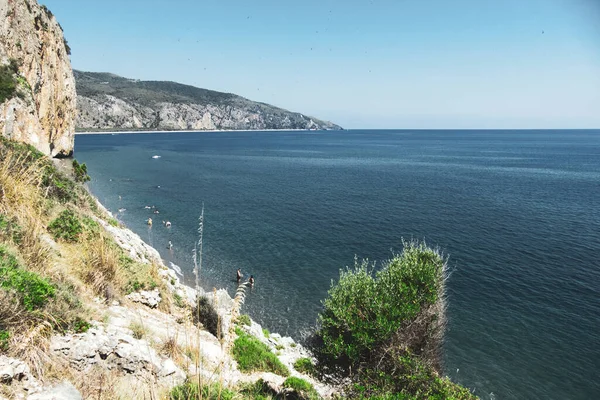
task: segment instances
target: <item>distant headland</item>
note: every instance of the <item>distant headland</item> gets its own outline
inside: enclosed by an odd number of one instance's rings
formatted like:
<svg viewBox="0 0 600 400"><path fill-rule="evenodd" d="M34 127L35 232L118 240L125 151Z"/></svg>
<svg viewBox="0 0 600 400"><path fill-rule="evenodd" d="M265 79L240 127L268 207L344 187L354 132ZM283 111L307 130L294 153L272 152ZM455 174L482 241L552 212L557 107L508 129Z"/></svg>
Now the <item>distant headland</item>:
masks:
<svg viewBox="0 0 600 400"><path fill-rule="evenodd" d="M214 91L168 81L143 81L121 77L110 73L85 72L73 70L76 81L78 116L76 122L76 131L158 131L191 130L197 131L212 130L338 130L343 129L338 125L299 113L290 111L267 104L253 101L234 94Z"/></svg>

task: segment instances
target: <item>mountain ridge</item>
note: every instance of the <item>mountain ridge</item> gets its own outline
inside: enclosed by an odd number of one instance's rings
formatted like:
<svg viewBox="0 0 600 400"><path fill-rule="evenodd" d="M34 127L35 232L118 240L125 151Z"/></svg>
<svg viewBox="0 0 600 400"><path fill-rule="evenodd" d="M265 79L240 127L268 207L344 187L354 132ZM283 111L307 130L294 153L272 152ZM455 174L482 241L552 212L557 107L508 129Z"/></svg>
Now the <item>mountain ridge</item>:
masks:
<svg viewBox="0 0 600 400"><path fill-rule="evenodd" d="M87 130L246 130L279 129L332 130L342 129L339 125L265 103L253 101L236 94L216 91L170 81L147 81L128 78L106 72L90 72L74 70L78 97L78 116L76 126L78 131Z"/></svg>

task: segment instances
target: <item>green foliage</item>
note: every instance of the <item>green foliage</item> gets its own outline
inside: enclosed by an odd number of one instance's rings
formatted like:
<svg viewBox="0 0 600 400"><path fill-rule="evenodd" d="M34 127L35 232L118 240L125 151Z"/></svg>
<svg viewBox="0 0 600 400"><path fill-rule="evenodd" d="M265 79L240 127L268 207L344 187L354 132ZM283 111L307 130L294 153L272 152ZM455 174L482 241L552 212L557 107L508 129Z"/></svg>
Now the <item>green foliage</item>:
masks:
<svg viewBox="0 0 600 400"><path fill-rule="evenodd" d="M432 368L425 365L416 357L410 354L405 354L395 358L394 365L394 373L373 368L361 371L356 382L348 393L350 398L373 399L441 399L472 400L477 398L467 389L451 382L448 378L440 378Z"/></svg>
<svg viewBox="0 0 600 400"><path fill-rule="evenodd" d="M0 352L4 352L8 351L9 345L10 335L11 337L10 332L4 330L0 330Z"/></svg>
<svg viewBox="0 0 600 400"><path fill-rule="evenodd" d="M220 386L217 382L210 385L203 385L200 391L198 383L188 381L182 385L176 386L171 390L169 399L174 400L197 400L201 398L207 400L232 400L237 397L235 393L228 389Z"/></svg>
<svg viewBox="0 0 600 400"><path fill-rule="evenodd" d="M44 172L42 180L42 185L46 189L48 196L57 200L63 203L74 202L77 198L75 183L64 174L56 169L53 164L49 162L44 165Z"/></svg>
<svg viewBox="0 0 600 400"><path fill-rule="evenodd" d="M365 260L360 265L356 262L354 270L341 271L339 282L331 287L328 298L323 302L324 308L320 316L321 327L318 333L324 344L324 353L333 358L340 358L352 362L358 361L379 345L390 339L398 330L416 317L422 310L436 302L441 294L445 261L439 253L422 243L412 242L404 242L404 249L402 253L393 257L375 276Z"/></svg>
<svg viewBox="0 0 600 400"><path fill-rule="evenodd" d="M256 338L242 331L238 328L236 332L238 336L234 342L233 351L233 355L238 364L239 369L244 372L259 371L264 371L271 372L283 376L289 376L289 371L286 366L282 364L275 354L271 352L267 346Z"/></svg>
<svg viewBox="0 0 600 400"><path fill-rule="evenodd" d="M7 216L0 213L0 238L7 240L11 240L17 244L21 243L23 237L23 233L22 228L17 222L14 218L10 218Z"/></svg>
<svg viewBox="0 0 600 400"><path fill-rule="evenodd" d="M269 400L278 398L276 392L262 379L260 379L255 382L250 384L246 384L242 385L239 391L243 399L262 400Z"/></svg>
<svg viewBox="0 0 600 400"><path fill-rule="evenodd" d="M65 39L63 35L63 39L65 50L67 54L67 55L71 55L71 49L66 38Z"/></svg>
<svg viewBox="0 0 600 400"><path fill-rule="evenodd" d="M7 290L13 290L20 295L22 306L29 311L43 307L51 297L55 296L55 288L46 280L34 273L25 270L21 268L17 260L4 246L0 246L0 288Z"/></svg>
<svg viewBox="0 0 600 400"><path fill-rule="evenodd" d="M60 213L58 217L51 222L48 227L49 232L57 239L61 239L67 242L77 242L83 230L83 225L73 211L69 209L67 209Z"/></svg>
<svg viewBox="0 0 600 400"><path fill-rule="evenodd" d="M11 65L2 65L0 68L0 104L7 100L13 98L16 92L17 85L17 81L15 77L16 73L11 67Z"/></svg>
<svg viewBox="0 0 600 400"><path fill-rule="evenodd" d="M201 323L207 331L216 337L220 336L218 331L219 327L219 317L211 301L207 297L203 296L197 296L196 306L192 309L192 317L195 324Z"/></svg>
<svg viewBox="0 0 600 400"><path fill-rule="evenodd" d="M266 338L269 338L270 334L269 330L267 328L263 328L262 330L263 334Z"/></svg>
<svg viewBox="0 0 600 400"><path fill-rule="evenodd" d="M315 372L315 367L311 359L306 357L302 358L299 358L294 364L294 368L299 372L304 373L310 375L314 375L316 371Z"/></svg>
<svg viewBox="0 0 600 400"><path fill-rule="evenodd" d="M173 294L173 299L176 306L180 308L184 308L186 305L184 301L180 295L176 293Z"/></svg>
<svg viewBox="0 0 600 400"><path fill-rule="evenodd" d="M79 164L79 162L75 159L73 159L72 164L75 176L75 181L83 183L88 181L91 179L87 172L87 167L85 163Z"/></svg>
<svg viewBox="0 0 600 400"><path fill-rule="evenodd" d="M296 377L289 377L283 382L283 387L286 388L293 389L297 394L300 399L313 400L321 399L320 397L311 384L303 379Z"/></svg>
<svg viewBox="0 0 600 400"><path fill-rule="evenodd" d="M110 218L108 221L109 225L116 227L118 227L119 224L117 220L113 218Z"/></svg>
<svg viewBox="0 0 600 400"><path fill-rule="evenodd" d="M240 316L239 314L238 320L237 322L242 325L249 326L251 326L251 320L248 314L241 314Z"/></svg>
<svg viewBox="0 0 600 400"><path fill-rule="evenodd" d="M83 319L79 317L77 317L72 321L71 325L74 332L77 333L83 333L88 331L91 326L91 324Z"/></svg>
<svg viewBox="0 0 600 400"><path fill-rule="evenodd" d="M42 10L45 12L46 16L50 19L53 17L53 13L46 7L48 6L42 5L41 6Z"/></svg>

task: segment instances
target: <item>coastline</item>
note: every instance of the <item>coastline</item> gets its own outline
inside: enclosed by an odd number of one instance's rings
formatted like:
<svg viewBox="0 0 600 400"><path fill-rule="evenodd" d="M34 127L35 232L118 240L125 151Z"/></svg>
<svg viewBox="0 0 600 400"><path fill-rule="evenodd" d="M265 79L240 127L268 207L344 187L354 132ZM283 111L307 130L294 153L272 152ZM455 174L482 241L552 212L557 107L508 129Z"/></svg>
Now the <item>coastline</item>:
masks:
<svg viewBox="0 0 600 400"><path fill-rule="evenodd" d="M81 135L122 134L141 134L164 133L199 133L204 132L208 133L231 132L319 132L340 131L344 130L324 129L293 129L287 128L285 129L254 129L250 130L246 129L234 129L196 130L118 130L112 131L108 130L96 131L75 131L74 135Z"/></svg>
<svg viewBox="0 0 600 400"><path fill-rule="evenodd" d="M314 359L310 351L292 338L268 330L248 316L249 324L236 325L236 316L241 314L233 311L239 299L234 299L225 288L215 288L209 289L201 286L194 288L184 284L176 272L165 263L157 249L147 243L136 233L131 230L121 221L116 227L99 217L97 221L133 259L145 263L156 263L159 270L158 274L172 293L185 301L189 307L195 307L197 296L203 296L212 300L215 309L220 318L221 332L230 332L237 326L266 345L291 372L291 376L295 376L308 381L325 400L331 398L340 391L337 387L327 384L308 374L296 370L295 363L300 358ZM228 345L214 336L205 343L198 343L200 351L213 367L221 366L228 375L224 380L231 386L245 382L255 382L258 376L274 388L281 388L284 378L269 372L256 372L246 375L235 366L232 356L225 351ZM158 310L151 310L154 314L154 322L161 331L161 324L172 315ZM113 213L108 210L88 188L85 184L85 188L104 214L114 218ZM125 316L141 311L130 310L127 305L119 305L112 306L116 313ZM197 374L206 375L205 379L211 377L212 372L192 367L185 372L192 375ZM145 296L145 292L139 292L141 297ZM210 334L205 332L205 340ZM156 314L165 314L157 318ZM216 345L222 348L217 351Z"/></svg>

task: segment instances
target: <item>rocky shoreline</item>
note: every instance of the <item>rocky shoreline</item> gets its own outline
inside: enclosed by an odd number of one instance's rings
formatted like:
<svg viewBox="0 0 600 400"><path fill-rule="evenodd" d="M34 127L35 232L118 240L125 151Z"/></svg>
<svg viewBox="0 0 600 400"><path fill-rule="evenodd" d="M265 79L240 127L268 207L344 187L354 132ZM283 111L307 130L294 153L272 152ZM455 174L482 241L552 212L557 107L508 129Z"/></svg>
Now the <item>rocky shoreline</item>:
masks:
<svg viewBox="0 0 600 400"><path fill-rule="evenodd" d="M163 300L158 290L144 290L131 293L122 301L114 300L109 303L97 297L89 307L94 309L94 314L104 316L99 320L90 321L91 327L85 332L51 336L49 343L50 362L64 366L78 373L64 376L61 380L44 382L37 379L24 361L0 355L0 384L10 385L12 398L40 400L58 398L68 400L83 399L82 394L77 389L76 379L86 379L86 374L101 375L118 387L117 392L128 393L122 398L144 398L152 393L163 393L195 376L207 381L214 381L217 373L222 386L231 387L263 380L273 393L284 391L283 384L285 378L269 372L245 373L239 370L229 349L233 338L232 314L234 300L225 289L214 289L210 292L185 286L175 272L165 265L157 250L147 244L136 234L124 226L114 226L101 218L94 218L133 259L141 263L153 263L159 267L158 273L170 292L190 307L194 307L197 295L209 297L220 318L222 332L228 333L222 340L185 319L182 312L165 312L158 307ZM290 371L290 376L300 377L311 383L321 397L329 398L338 390L294 369L294 362L300 358L312 358L310 352L291 338L274 333L265 336L261 325L250 319L250 323L235 325L264 343ZM170 354L164 350L171 347L187 350ZM99 208L110 216L109 212L96 200ZM199 352L195 356L191 350Z"/></svg>

